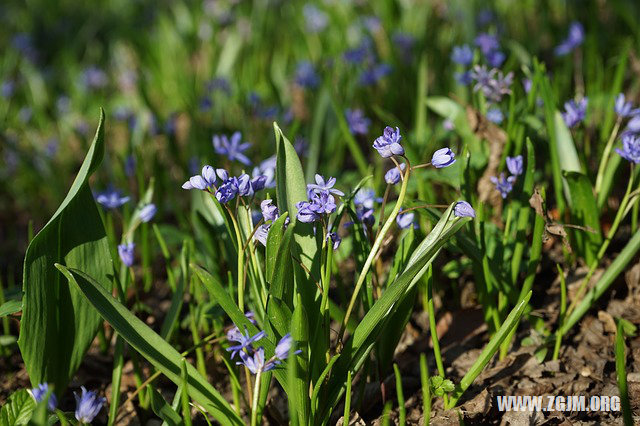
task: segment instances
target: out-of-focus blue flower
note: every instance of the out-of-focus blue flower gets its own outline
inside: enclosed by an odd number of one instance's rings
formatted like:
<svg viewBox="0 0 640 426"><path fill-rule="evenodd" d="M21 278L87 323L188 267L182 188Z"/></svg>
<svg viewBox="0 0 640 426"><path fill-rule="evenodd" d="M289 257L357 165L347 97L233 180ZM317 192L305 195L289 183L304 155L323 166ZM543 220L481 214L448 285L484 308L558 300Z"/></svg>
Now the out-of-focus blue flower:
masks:
<svg viewBox="0 0 640 426"><path fill-rule="evenodd" d="M432 165L437 168L442 168L447 167L451 165L456 162L455 154L450 148L446 147L447 148L442 148L435 151L432 157L431 162Z"/></svg>
<svg viewBox="0 0 640 426"><path fill-rule="evenodd" d="M415 216L413 212L402 213L402 211L397 215L396 220L396 222L398 226L402 229L407 229L411 227L417 227L415 223L414 222L414 218Z"/></svg>
<svg viewBox="0 0 640 426"><path fill-rule="evenodd" d="M310 223L314 222L320 218L320 217L315 211L311 210L311 203L308 201L302 201L295 204L298 211L296 216L298 220L304 223Z"/></svg>
<svg viewBox="0 0 640 426"><path fill-rule="evenodd" d="M202 174L193 176L187 181L182 185L182 188L187 190L196 189L203 190L207 190L213 187L216 181L216 170L212 167L206 164L202 169Z"/></svg>
<svg viewBox="0 0 640 426"><path fill-rule="evenodd" d="M501 173L499 178L494 176L490 178L492 183L496 186L496 188L500 193L503 199L507 197L508 194L512 191L513 187L513 183L515 182L516 178L515 176L510 176L505 179L504 173Z"/></svg>
<svg viewBox="0 0 640 426"><path fill-rule="evenodd" d="M92 422L107 401L105 397L99 397L94 391L87 391L85 387L81 387L82 392L81 396L74 394L76 401L76 405L75 416L78 421L88 424Z"/></svg>
<svg viewBox="0 0 640 426"><path fill-rule="evenodd" d="M379 64L373 64L361 72L359 79L359 83L364 86L368 86L376 84L378 82L392 71L391 65L384 63Z"/></svg>
<svg viewBox="0 0 640 426"><path fill-rule="evenodd" d="M335 232L331 232L327 234L327 242L331 242L332 244L333 250L337 250L338 249L340 245L342 240L340 236Z"/></svg>
<svg viewBox="0 0 640 426"><path fill-rule="evenodd" d="M254 352L252 356L244 352L240 352L239 354L242 361L236 363L239 365L245 365L253 375L259 372L265 372L274 369L277 365L274 359L268 360L265 364L264 348L260 347Z"/></svg>
<svg viewBox="0 0 640 426"><path fill-rule="evenodd" d="M362 18L362 23L365 28L370 32L372 33L376 33L381 30L382 27L380 19L377 16L371 15Z"/></svg>
<svg viewBox="0 0 640 426"><path fill-rule="evenodd" d="M274 357L276 361L276 365L281 363L279 362L288 358L292 347L294 343L290 333L285 334L279 341L274 351ZM293 353L296 354L301 353L301 350L298 350Z"/></svg>
<svg viewBox="0 0 640 426"><path fill-rule="evenodd" d="M259 226L254 234L253 238L254 240L259 242L264 246L266 247L268 234L271 224L263 224Z"/></svg>
<svg viewBox="0 0 640 426"><path fill-rule="evenodd" d="M555 56L562 56L566 55L582 44L584 40L585 34L584 29L581 23L573 21L569 28L569 32L567 38L560 43L554 50Z"/></svg>
<svg viewBox="0 0 640 426"><path fill-rule="evenodd" d="M238 187L236 178L232 178L227 180L221 185L220 185L215 193L215 196L218 202L225 204L233 199L238 193Z"/></svg>
<svg viewBox="0 0 640 426"><path fill-rule="evenodd" d="M628 117L634 115L640 114L640 109L633 109L633 105L631 101L626 101L625 96L622 92L616 97L615 102L614 109L617 115L621 118Z"/></svg>
<svg viewBox="0 0 640 426"><path fill-rule="evenodd" d="M145 223L146 223L153 219L157 211L157 208L155 204L151 203L150 203L146 205L140 210L139 216L141 221Z"/></svg>
<svg viewBox="0 0 640 426"><path fill-rule="evenodd" d="M135 175L136 167L136 159L135 155L132 154L127 156L124 163L124 167L125 173L128 177L132 177Z"/></svg>
<svg viewBox="0 0 640 426"><path fill-rule="evenodd" d="M256 167L254 168L252 173L252 177L265 176L265 188L271 188L275 187L275 179L276 157L272 156L262 162Z"/></svg>
<svg viewBox="0 0 640 426"><path fill-rule="evenodd" d="M18 119L23 123L28 123L31 119L33 115L33 111L29 106L24 106L18 110Z"/></svg>
<svg viewBox="0 0 640 426"><path fill-rule="evenodd" d="M493 50L485 54L485 57L487 62L490 66L498 68L502 65L506 58L506 56L502 51L498 50Z"/></svg>
<svg viewBox="0 0 640 426"><path fill-rule="evenodd" d="M397 31L392 35L392 40L399 51L402 57L405 62L410 62L412 58L412 51L415 45L416 40L414 36L410 34L398 31Z"/></svg>
<svg viewBox="0 0 640 426"><path fill-rule="evenodd" d="M96 197L96 201L104 207L108 209L114 209L118 208L130 200L130 196L122 196L120 191L112 188L108 188L108 189L102 192L98 193Z"/></svg>
<svg viewBox="0 0 640 426"><path fill-rule="evenodd" d="M622 149L616 148L616 152L622 157L627 160L636 164L640 164L640 137L630 134L626 134L622 136Z"/></svg>
<svg viewBox="0 0 640 426"><path fill-rule="evenodd" d="M466 44L462 45L453 47L451 55L451 60L455 63L461 65L466 66L470 65L473 61L473 52L469 45Z"/></svg>
<svg viewBox="0 0 640 426"><path fill-rule="evenodd" d="M315 174L315 184L307 184L307 190L309 198L311 198L315 192L315 194L330 193L339 196L344 196L343 192L333 187L336 182L336 178L330 177L325 181L324 177L318 174Z"/></svg>
<svg viewBox="0 0 640 426"><path fill-rule="evenodd" d="M485 26L490 24L494 21L495 17L495 16L494 12L490 9L485 8L479 11L476 17L476 22L479 27Z"/></svg>
<svg viewBox="0 0 640 426"><path fill-rule="evenodd" d="M213 103L212 99L208 96L202 96L199 101L198 106L200 111L202 112L206 112L212 109Z"/></svg>
<svg viewBox="0 0 640 426"><path fill-rule="evenodd" d="M44 400L46 396L49 391L49 385L46 383L42 383L33 388L28 391L37 404ZM56 395L52 391L49 396L49 401L48 399L47 407L49 411L55 411L58 403Z"/></svg>
<svg viewBox="0 0 640 426"><path fill-rule="evenodd" d="M306 156L308 147L308 142L305 137L297 136L294 142L294 149L298 155L299 156L301 157Z"/></svg>
<svg viewBox="0 0 640 426"><path fill-rule="evenodd" d="M317 74L315 69L312 63L308 61L302 61L297 64L294 80L296 84L304 88L312 89L317 87L320 82L320 78Z"/></svg>
<svg viewBox="0 0 640 426"><path fill-rule="evenodd" d="M134 262L134 257L135 243L130 242L128 243L121 244L117 246L119 256L123 264L130 268Z"/></svg>
<svg viewBox="0 0 640 426"><path fill-rule="evenodd" d="M371 39L366 36L360 43L357 47L347 50L343 55L344 60L349 63L354 64L360 64L364 62L373 62L375 58L374 52L373 51Z"/></svg>
<svg viewBox="0 0 640 426"><path fill-rule="evenodd" d="M473 80L471 71L465 71L463 72L454 72L453 77L454 75L454 80L459 84L465 86L469 85L472 81Z"/></svg>
<svg viewBox="0 0 640 426"><path fill-rule="evenodd" d="M222 77L216 77L206 82L206 90L210 93L217 90L229 95L231 94L231 87L229 82L226 78Z"/></svg>
<svg viewBox="0 0 640 426"><path fill-rule="evenodd" d="M527 92L527 94L531 91L532 85L533 84L532 80L528 78L524 78L522 81L523 87L526 94Z"/></svg>
<svg viewBox="0 0 640 426"><path fill-rule="evenodd" d="M81 79L85 87L90 90L98 90L104 88L108 83L108 77L106 73L102 70L94 66L90 66L83 71Z"/></svg>
<svg viewBox="0 0 640 426"><path fill-rule="evenodd" d="M476 216L475 210L473 208L467 201L458 201L454 207L454 215L458 217L470 217L475 218Z"/></svg>
<svg viewBox="0 0 640 426"><path fill-rule="evenodd" d="M395 155L404 155L404 148L400 145L401 135L398 127L394 128L388 126L384 128L383 135L375 139L373 146L384 159Z"/></svg>
<svg viewBox="0 0 640 426"><path fill-rule="evenodd" d="M231 161L236 160L246 165L250 165L251 163L248 157L243 152L247 150L251 145L249 142L242 142L242 135L238 130L232 134L230 139L225 135L214 135L212 141L214 149L217 154L226 156Z"/></svg>
<svg viewBox="0 0 640 426"><path fill-rule="evenodd" d="M388 170L385 174L384 179L387 184L394 185L398 183L402 178L402 171L403 173L407 165L404 163L400 163L400 171L397 166L395 166Z"/></svg>
<svg viewBox="0 0 640 426"><path fill-rule="evenodd" d="M361 109L345 109L345 116L350 130L352 134L356 134L367 135L371 121L370 119L366 117Z"/></svg>
<svg viewBox="0 0 640 426"><path fill-rule="evenodd" d="M314 33L322 32L328 25L329 21L329 18L327 14L319 9L314 5L308 2L303 8L303 14L305 19L305 23L307 31Z"/></svg>
<svg viewBox="0 0 640 426"><path fill-rule="evenodd" d="M499 43L497 37L494 35L486 33L480 33L474 40L475 44L479 47L483 54L486 55L490 52L499 49Z"/></svg>
<svg viewBox="0 0 640 426"><path fill-rule="evenodd" d="M481 91L490 102L496 103L500 102L503 96L511 93L510 87L513 80L513 73L509 72L506 76L500 71L495 68L489 70L484 66L476 65L473 69L471 76L476 82L474 86L474 91Z"/></svg>
<svg viewBox="0 0 640 426"><path fill-rule="evenodd" d="M16 85L15 81L11 80L4 80L0 88L0 94L5 98L9 98L14 95Z"/></svg>
<svg viewBox="0 0 640 426"><path fill-rule="evenodd" d="M273 204L272 198L267 200L263 200L260 205L263 218L266 221L274 221L278 218L279 214L277 206Z"/></svg>
<svg viewBox="0 0 640 426"><path fill-rule="evenodd" d="M59 141L57 138L53 137L47 141L45 148L45 155L50 158L54 157L58 150L59 146Z"/></svg>
<svg viewBox="0 0 640 426"><path fill-rule="evenodd" d="M239 344L231 346L226 349L226 350L231 353L232 360L236 354L242 353L245 349L249 350L252 349L252 343L263 338L267 335L265 331L261 331L257 333L253 336L250 336L248 331L245 328L245 334L241 333L237 327L233 327L227 334L227 340L235 342Z"/></svg>
<svg viewBox="0 0 640 426"><path fill-rule="evenodd" d="M486 118L490 121L496 124L501 124L504 119L504 116L502 112L499 108L495 107L491 108L487 111Z"/></svg>
<svg viewBox="0 0 640 426"><path fill-rule="evenodd" d="M506 164L509 171L512 175L518 176L523 173L523 155L518 155L514 157L507 156L506 160Z"/></svg>
<svg viewBox="0 0 640 426"><path fill-rule="evenodd" d="M564 120L566 125L570 128L574 127L580 122L584 121L586 114L586 110L588 102L588 98L584 97L577 102L572 100L565 102L564 106L565 110L562 114Z"/></svg>
<svg viewBox="0 0 640 426"><path fill-rule="evenodd" d="M375 196L375 191L371 188L360 188L354 196L353 201L356 206L363 206L371 210L374 206L374 203L383 201L380 198Z"/></svg>

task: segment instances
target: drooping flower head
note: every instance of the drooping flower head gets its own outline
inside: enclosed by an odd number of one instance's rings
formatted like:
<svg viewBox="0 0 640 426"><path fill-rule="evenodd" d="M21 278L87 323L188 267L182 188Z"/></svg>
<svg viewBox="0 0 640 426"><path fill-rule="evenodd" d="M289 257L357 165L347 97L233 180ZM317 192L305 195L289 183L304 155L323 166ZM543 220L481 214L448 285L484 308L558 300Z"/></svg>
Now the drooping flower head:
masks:
<svg viewBox="0 0 640 426"><path fill-rule="evenodd" d="M259 242L264 246L266 247L269 230L271 226L271 224L261 224L257 229L253 236L254 240Z"/></svg>
<svg viewBox="0 0 640 426"><path fill-rule="evenodd" d="M401 162L399 171L398 166L394 166L385 173L385 181L387 184L394 185L398 183L402 178L402 171L403 173L407 165Z"/></svg>
<svg viewBox="0 0 640 426"><path fill-rule="evenodd" d="M118 253L122 263L128 267L132 266L134 262L134 257L135 243L131 242L118 245Z"/></svg>
<svg viewBox="0 0 640 426"><path fill-rule="evenodd" d="M384 130L383 135L377 138L374 142L373 146L384 159L395 155L404 155L404 148L400 145L401 135L398 127L394 128L387 126Z"/></svg>
<svg viewBox="0 0 640 426"><path fill-rule="evenodd" d="M454 215L458 217L469 217L476 218L476 213L471 204L466 201L460 201L455 204L454 209Z"/></svg>
<svg viewBox="0 0 640 426"><path fill-rule="evenodd" d="M584 121L586 114L586 110L588 102L588 98L584 97L577 102L573 100L568 101L564 105L565 110L562 114L564 120L566 125L570 128L574 127L580 122Z"/></svg>
<svg viewBox="0 0 640 426"><path fill-rule="evenodd" d="M411 227L417 227L415 223L414 222L414 218L415 216L413 212L402 213L402 211L397 215L396 220L396 222L400 229L407 229Z"/></svg>
<svg viewBox="0 0 640 426"><path fill-rule="evenodd" d="M277 206L273 204L272 198L267 200L263 200L260 205L262 214L264 221L275 221L278 217L278 210Z"/></svg>
<svg viewBox="0 0 640 426"><path fill-rule="evenodd" d="M523 159L522 155L520 155L513 157L509 157L509 155L506 159L506 164L508 169L511 174L517 176L522 174L523 172Z"/></svg>
<svg viewBox="0 0 640 426"><path fill-rule="evenodd" d="M96 201L104 207L108 209L116 209L126 203L130 200L130 196L122 196L120 191L112 188L110 188L96 195Z"/></svg>
<svg viewBox="0 0 640 426"><path fill-rule="evenodd" d="M260 347L253 352L253 355L250 355L245 352L239 352L241 361L236 363L239 365L245 365L253 375L259 372L263 372L271 370L275 368L276 364L272 362L265 363L264 348Z"/></svg>
<svg viewBox="0 0 640 426"><path fill-rule="evenodd" d="M78 421L89 424L93 421L107 401L105 397L99 397L94 391L87 391L85 387L81 387L82 392L81 396L74 394L76 401L76 405L75 416Z"/></svg>
<svg viewBox="0 0 640 426"><path fill-rule="evenodd" d="M243 152L247 150L251 145L249 142L242 142L242 134L237 131L232 134L230 139L225 135L213 135L213 145L214 149L217 154L226 156L231 161L236 160L246 165L250 165L251 163L248 157Z"/></svg>
<svg viewBox="0 0 640 426"><path fill-rule="evenodd" d="M345 109L345 115L349 128L350 132L355 135L355 134L366 135L368 132L371 121L370 119L366 117L361 109Z"/></svg>
<svg viewBox="0 0 640 426"><path fill-rule="evenodd" d="M140 211L139 216L141 221L145 223L146 223L152 220L156 213L157 212L157 208L155 204L151 203L144 205Z"/></svg>
<svg viewBox="0 0 640 426"><path fill-rule="evenodd" d="M432 155L431 163L434 167L439 168L443 168L452 165L456 161L455 154L451 149L447 147L448 148L442 148L434 152L433 157Z"/></svg>
<svg viewBox="0 0 640 426"><path fill-rule="evenodd" d="M48 383L41 383L32 389L28 390L29 394L32 396L36 403L43 401L50 389ZM49 401L48 399L47 407L49 411L55 411L58 402L55 394L52 391L49 396Z"/></svg>
<svg viewBox="0 0 640 426"><path fill-rule="evenodd" d="M567 38L560 43L554 50L555 56L562 56L566 55L582 44L585 36L585 32L583 26L578 22L573 21L569 28L569 32Z"/></svg>
<svg viewBox="0 0 640 426"><path fill-rule="evenodd" d="M510 176L505 179L504 173L501 173L499 178L494 176L490 178L492 183L496 186L496 188L500 193L503 199L507 197L508 194L512 191L513 187L513 183L515 182L516 178L515 176Z"/></svg>
<svg viewBox="0 0 640 426"><path fill-rule="evenodd" d="M194 189L203 190L207 190L211 188L215 185L216 181L216 170L212 167L206 164L202 169L201 174L192 176L191 178L182 185L182 188L188 190Z"/></svg>
<svg viewBox="0 0 640 426"><path fill-rule="evenodd" d="M628 134L622 135L622 149L616 148L616 152L622 157L627 160L636 164L640 164L640 137L636 135Z"/></svg>

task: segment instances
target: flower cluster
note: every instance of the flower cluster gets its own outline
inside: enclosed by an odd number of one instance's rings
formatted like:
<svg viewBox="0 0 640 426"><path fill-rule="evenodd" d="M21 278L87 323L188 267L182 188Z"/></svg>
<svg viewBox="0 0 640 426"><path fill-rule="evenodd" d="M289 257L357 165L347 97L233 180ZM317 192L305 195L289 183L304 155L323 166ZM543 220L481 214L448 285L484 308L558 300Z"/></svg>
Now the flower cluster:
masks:
<svg viewBox="0 0 640 426"><path fill-rule="evenodd" d="M588 98L584 97L577 102L574 100L566 101L564 105L565 110L562 114L564 120L566 125L570 128L574 127L585 119L586 114L586 110L588 102Z"/></svg>
<svg viewBox="0 0 640 426"><path fill-rule="evenodd" d="M263 200L260 205L261 209L262 218L264 223L259 226L256 231L254 235L254 240L258 241L264 246L266 246L266 242L269 230L273 221L275 221L279 216L279 212L277 206L273 204L273 200L269 199L267 200Z"/></svg>
<svg viewBox="0 0 640 426"><path fill-rule="evenodd" d="M512 175L505 178L504 173L501 173L499 177L491 177L492 182L500 193L503 199L507 197L507 196L512 190L517 177L523 173L523 157L519 155L515 157L507 157L506 162L507 168Z"/></svg>
<svg viewBox="0 0 640 426"><path fill-rule="evenodd" d="M344 192L332 187L335 185L336 179L332 177L326 180L320 174L315 174L315 184L307 184L307 191L308 201L301 201L296 204L297 211L297 219L305 223L311 223L319 220L335 211L337 206L335 200L334 195L339 196L344 196Z"/></svg>
<svg viewBox="0 0 640 426"><path fill-rule="evenodd" d="M370 227L375 222L374 211L374 206L376 202L380 203L382 199L375 196L375 191L370 188L360 188L354 196L353 201L356 208L356 214L358 221Z"/></svg>
<svg viewBox="0 0 640 426"><path fill-rule="evenodd" d="M240 132L235 131L229 139L226 135L214 135L212 141L214 150L217 154L226 156L231 161L237 160L243 164L250 165L251 163L248 157L243 152L247 150L251 145L249 142L242 142L242 136Z"/></svg>
<svg viewBox="0 0 640 426"><path fill-rule="evenodd" d="M475 44L479 47L487 62L492 67L500 67L506 58L505 54L499 50L500 46L497 37L494 35L486 33L480 33L474 40Z"/></svg>
<svg viewBox="0 0 640 426"><path fill-rule="evenodd" d="M568 54L583 43L585 35L584 29L582 25L578 22L572 22L569 28L569 32L567 38L560 43L554 50L554 54L557 56L563 56Z"/></svg>
<svg viewBox="0 0 640 426"><path fill-rule="evenodd" d="M489 70L483 65L476 65L471 73L471 77L477 82L474 86L474 91L481 91L490 103L499 103L504 95L511 94L511 90L510 87L513 81L513 73L511 72L505 75L495 67Z"/></svg>
<svg viewBox="0 0 640 426"><path fill-rule="evenodd" d="M81 389L82 393L79 395L74 393L76 404L75 416L78 421L84 424L90 424L98 414L107 401L106 398L98 396L97 392L89 391L83 386ZM28 391L37 404L43 401L49 392L49 397L47 407L49 411L55 411L58 403L57 398L47 383L43 383Z"/></svg>
<svg viewBox="0 0 640 426"><path fill-rule="evenodd" d="M185 190L198 189L210 192L214 189L216 199L221 203L226 204L237 196L252 196L258 191L264 189L268 177L264 175L257 175L253 178L245 173L237 177L230 176L226 170L222 169L215 169L209 165L205 165L200 175L194 175L181 186ZM222 181L216 189L215 185L218 177Z"/></svg>
<svg viewBox="0 0 640 426"><path fill-rule="evenodd" d="M383 135L375 139L373 146L383 158L388 158L395 155L400 156L404 155L404 148L399 143L402 138L398 127L394 128L388 126L384 128Z"/></svg>
<svg viewBox="0 0 640 426"><path fill-rule="evenodd" d="M640 137L636 135L630 134L624 134L622 137L622 149L616 147L616 152L622 157L627 160L635 164L640 164Z"/></svg>

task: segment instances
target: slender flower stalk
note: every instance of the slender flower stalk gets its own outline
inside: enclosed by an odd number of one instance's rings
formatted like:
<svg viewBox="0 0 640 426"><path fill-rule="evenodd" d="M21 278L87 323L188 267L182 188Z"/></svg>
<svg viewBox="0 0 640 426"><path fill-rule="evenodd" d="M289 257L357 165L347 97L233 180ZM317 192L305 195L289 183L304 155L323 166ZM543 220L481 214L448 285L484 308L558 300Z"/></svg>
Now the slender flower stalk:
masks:
<svg viewBox="0 0 640 426"><path fill-rule="evenodd" d="M260 393L260 389L262 369L258 369L255 379L254 389L253 396L251 414L251 426L256 426L258 423L258 406Z"/></svg>
<svg viewBox="0 0 640 426"><path fill-rule="evenodd" d="M620 127L622 121L622 117L619 117L616 122L613 129L608 141L603 151L601 158L595 183L595 193L598 194L602 186L604 175L608 161Z"/></svg>
<svg viewBox="0 0 640 426"><path fill-rule="evenodd" d="M372 263L388 231L394 223L399 212L405 197L409 178L411 170L411 166L408 159L404 157L407 164L398 199L390 215L387 219L379 234L378 234L370 252L360 273L342 323L338 337L338 341L341 342L343 336L356 300L358 296L361 287L365 280Z"/></svg>

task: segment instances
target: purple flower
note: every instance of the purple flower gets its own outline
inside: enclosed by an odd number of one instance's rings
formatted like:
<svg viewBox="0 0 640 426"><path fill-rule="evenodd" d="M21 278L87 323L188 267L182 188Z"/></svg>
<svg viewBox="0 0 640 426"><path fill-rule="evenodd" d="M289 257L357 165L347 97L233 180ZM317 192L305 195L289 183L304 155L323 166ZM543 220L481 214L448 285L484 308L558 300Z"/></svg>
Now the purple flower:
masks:
<svg viewBox="0 0 640 426"><path fill-rule="evenodd" d="M454 215L457 217L470 217L475 218L476 216L475 210L473 208L467 201L460 201L455 204L454 209Z"/></svg>
<svg viewBox="0 0 640 426"><path fill-rule="evenodd" d="M484 66L476 65L471 73L471 77L477 82L474 86L474 91L481 91L490 102L497 103L501 101L503 96L511 93L510 87L513 81L513 73L509 72L506 76L500 71L495 68L489 70Z"/></svg>
<svg viewBox="0 0 640 426"><path fill-rule="evenodd" d="M332 244L333 250L337 250L338 249L340 245L342 240L340 236L335 232L331 232L327 234L327 242L331 242Z"/></svg>
<svg viewBox="0 0 640 426"><path fill-rule="evenodd" d="M16 85L14 80L7 80L2 82L2 84L0 88L0 94L5 98L9 98L14 94Z"/></svg>
<svg viewBox="0 0 640 426"><path fill-rule="evenodd" d="M37 404L44 400L46 396L49 391L49 385L46 383L42 383L27 392L31 395ZM52 391L49 396L49 399L47 404L47 408L51 411L55 411L58 403L56 395Z"/></svg>
<svg viewBox="0 0 640 426"><path fill-rule="evenodd" d="M497 37L493 35L486 33L480 33L474 40L475 44L479 47L483 54L487 55L490 52L499 49L499 43Z"/></svg>
<svg viewBox="0 0 640 426"><path fill-rule="evenodd" d="M496 189L500 192L503 199L507 197L508 194L512 191L513 187L513 183L515 182L516 178L515 176L510 176L505 179L504 173L501 173L499 178L493 176L490 178L492 183L496 186Z"/></svg>
<svg viewBox="0 0 640 426"><path fill-rule="evenodd" d="M554 50L555 56L563 56L569 53L582 44L584 40L584 29L582 25L578 22L572 22L570 26L569 31L568 37L559 44Z"/></svg>
<svg viewBox="0 0 640 426"><path fill-rule="evenodd" d="M640 164L640 137L630 134L626 134L622 136L622 149L616 148L616 152L622 157L627 160L636 164Z"/></svg>
<svg viewBox="0 0 640 426"><path fill-rule="evenodd" d="M276 156L274 155L261 162L258 166L253 169L252 176L255 178L259 176L265 176L265 187L270 188L275 187Z"/></svg>
<svg viewBox="0 0 640 426"><path fill-rule="evenodd" d="M333 188L336 182L336 178L331 177L325 181L324 177L316 173L315 178L315 184L307 184L307 190L309 198L312 198L313 193L320 194L325 192L339 196L344 196L343 192L337 189Z"/></svg>
<svg viewBox="0 0 640 426"><path fill-rule="evenodd" d="M134 255L135 243L131 242L127 243L121 244L117 246L119 256L123 264L128 267L132 266L134 262Z"/></svg>
<svg viewBox="0 0 640 426"><path fill-rule="evenodd" d="M307 30L311 33L317 33L323 31L327 26L329 22L329 19L326 13L325 13L312 4L308 2L303 8L303 15L305 19L305 25Z"/></svg>
<svg viewBox="0 0 640 426"><path fill-rule="evenodd" d="M239 192L236 178L232 178L227 180L221 185L220 185L215 193L215 196L218 202L225 204L233 199Z"/></svg>
<svg viewBox="0 0 640 426"><path fill-rule="evenodd" d="M237 345L229 346L226 350L231 353L232 360L236 354L242 354L246 348L246 350L252 350L252 343L263 338L267 335L265 331L261 331L257 333L253 336L250 336L248 331L245 328L245 334L241 333L237 327L234 327L227 332L227 340L232 341L238 343Z"/></svg>
<svg viewBox="0 0 640 426"><path fill-rule="evenodd" d="M320 79L315 70L314 66L308 61L303 61L298 63L296 68L295 75L294 79L296 84L304 88L312 89L317 87L320 83Z"/></svg>
<svg viewBox="0 0 640 426"><path fill-rule="evenodd" d="M401 136L398 126L394 129L388 125L384 130L383 135L377 138L374 142L373 146L384 159L395 155L404 155L404 148L400 144Z"/></svg>
<svg viewBox="0 0 640 426"><path fill-rule="evenodd" d="M104 88L108 83L108 78L106 73L102 70L94 66L90 66L83 71L82 76L82 82L86 88L92 90L96 90Z"/></svg>
<svg viewBox="0 0 640 426"><path fill-rule="evenodd" d="M436 151L435 151L432 157L431 162L432 165L437 168L443 168L452 165L456 161L454 152L447 148L442 148Z"/></svg>
<svg viewBox="0 0 640 426"><path fill-rule="evenodd" d="M213 146L216 153L220 155L224 155L231 161L236 160L246 165L251 163L249 159L242 153L245 151L252 145L247 142L242 143L242 136L240 132L236 131L232 135L230 140L226 135L213 135Z"/></svg>
<svg viewBox="0 0 640 426"><path fill-rule="evenodd" d="M269 199L268 200L264 200L260 203L262 215L265 221L270 221L268 220L274 221L278 218L279 214L277 206L273 204L273 200Z"/></svg>
<svg viewBox="0 0 640 426"><path fill-rule="evenodd" d="M413 226L414 227L418 227L414 223L414 213L412 212L404 213L400 212L396 218L396 222L398 226L402 229L407 229Z"/></svg>
<svg viewBox="0 0 640 426"><path fill-rule="evenodd" d="M639 115L632 117L627 124L626 128L625 133L636 133L640 132L640 115Z"/></svg>
<svg viewBox="0 0 640 426"><path fill-rule="evenodd" d="M183 189L189 190L193 189L206 190L214 186L216 179L216 170L212 167L206 164L201 171L201 175L194 175L187 181L182 185Z"/></svg>
<svg viewBox="0 0 640 426"><path fill-rule="evenodd" d="M361 109L345 109L345 116L350 130L352 134L358 134L365 135L368 133L371 120L365 116Z"/></svg>
<svg viewBox="0 0 640 426"><path fill-rule="evenodd" d="M487 62L490 66L495 67L497 68L501 66L506 58L506 55L501 51L497 50L493 50L485 54L485 57Z"/></svg>
<svg viewBox="0 0 640 426"><path fill-rule="evenodd" d="M362 64L365 60L368 62L373 62L375 58L372 49L372 43L369 37L365 37L360 43L357 47L348 50L342 55L345 61L351 64Z"/></svg>
<svg viewBox="0 0 640 426"><path fill-rule="evenodd" d="M391 65L384 63L379 64L373 64L361 72L359 79L359 83L364 86L369 86L373 85L377 83L392 71Z"/></svg>
<svg viewBox="0 0 640 426"><path fill-rule="evenodd" d="M263 224L259 226L254 234L253 239L260 242L262 245L266 247L268 234L271 224Z"/></svg>
<svg viewBox="0 0 640 426"><path fill-rule="evenodd" d="M617 115L621 118L628 117L634 115L640 114L640 109L633 109L633 105L630 101L626 101L624 93L620 93L616 98L615 102L614 109Z"/></svg>
<svg viewBox="0 0 640 426"><path fill-rule="evenodd" d="M495 107L491 108L487 111L486 118L490 121L496 124L501 124L504 119L504 116L502 112L499 108Z"/></svg>
<svg viewBox="0 0 640 426"><path fill-rule="evenodd" d="M311 210L311 203L307 201L301 201L296 204L296 208L298 209L297 216L296 216L298 220L304 223L310 223L314 222L320 218L320 217L315 211Z"/></svg>
<svg viewBox="0 0 640 426"><path fill-rule="evenodd" d="M142 207L139 214L140 220L145 223L149 222L155 215L157 211L157 207L153 203L149 203Z"/></svg>
<svg viewBox="0 0 640 426"><path fill-rule="evenodd" d="M385 174L385 181L387 184L394 185L401 181L402 175L406 167L405 163L401 163L400 166L400 171L397 166L395 166L388 170Z"/></svg>
<svg viewBox="0 0 640 426"><path fill-rule="evenodd" d="M506 160L506 164L508 169L511 174L517 176L523 174L523 159L522 155L518 155L514 157L507 156Z"/></svg>
<svg viewBox="0 0 640 426"><path fill-rule="evenodd" d="M244 365L254 374L261 372L269 371L276 367L275 360L270 360L265 363L264 348L260 347L254 352L252 356L244 352L239 352L241 362L235 363L239 365Z"/></svg>
<svg viewBox="0 0 640 426"><path fill-rule="evenodd" d="M277 361L278 365L280 361L284 360L289 357L290 351L293 345L293 340L289 332L281 338L276 346L274 353L274 357ZM301 352L301 350L298 350L293 353L297 354Z"/></svg>
<svg viewBox="0 0 640 426"><path fill-rule="evenodd" d="M121 206L126 203L130 200L130 196L122 196L120 191L110 188L96 195L96 201L104 207L108 209L115 209Z"/></svg>
<svg viewBox="0 0 640 426"><path fill-rule="evenodd" d="M466 66L470 65L473 61L473 52L471 48L466 44L459 46L454 46L451 55L451 60L455 63L461 65Z"/></svg>
<svg viewBox="0 0 640 426"><path fill-rule="evenodd" d="M457 72L453 73L454 79L458 84L466 86L470 84L473 80L471 71L467 71L463 72Z"/></svg>
<svg viewBox="0 0 640 426"><path fill-rule="evenodd" d="M585 97L577 102L573 100L564 103L565 112L562 113L563 118L567 126L571 128L575 126L584 120L586 115L586 110L589 98Z"/></svg>
<svg viewBox="0 0 640 426"><path fill-rule="evenodd" d="M312 198L310 198L311 202L309 209L319 215L324 214L330 214L334 212L336 208L335 198L328 192L321 192L319 193L314 193Z"/></svg>
<svg viewBox="0 0 640 426"><path fill-rule="evenodd" d="M381 202L381 199L375 196L375 191L371 188L360 188L354 196L353 201L356 206L363 206L367 208L373 208L375 202Z"/></svg>
<svg viewBox="0 0 640 426"><path fill-rule="evenodd" d="M75 416L78 421L88 424L92 422L107 401L105 397L99 397L94 391L87 391L85 387L81 387L82 392L81 397L74 393L76 404Z"/></svg>

